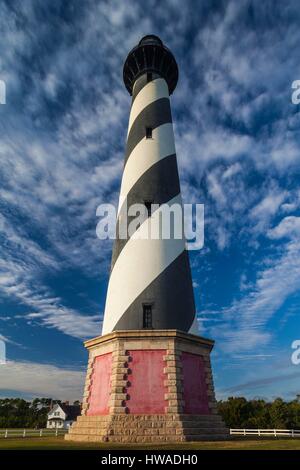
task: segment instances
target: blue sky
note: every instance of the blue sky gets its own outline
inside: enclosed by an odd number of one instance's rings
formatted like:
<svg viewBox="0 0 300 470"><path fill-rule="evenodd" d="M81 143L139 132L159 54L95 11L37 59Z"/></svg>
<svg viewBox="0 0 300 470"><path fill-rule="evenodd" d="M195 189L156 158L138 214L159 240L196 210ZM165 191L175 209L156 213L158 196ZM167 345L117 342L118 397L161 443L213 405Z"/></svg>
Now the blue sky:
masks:
<svg viewBox="0 0 300 470"><path fill-rule="evenodd" d="M100 333L111 254L111 242L96 239L96 207L103 202L117 202L126 136L130 99L122 81L122 66L127 53L144 34L158 34L173 52L179 65L180 79L172 100L172 106L178 161L184 202L205 203L205 246L201 251L190 252L197 309L201 334L217 340L212 358L218 398L234 395L293 398L300 390L300 367L291 364L291 342L300 338L300 184L299 106L291 103L291 83L299 77L300 10L298 0L281 2L248 0L232 1L211 0L119 1L9 1L0 3L0 79L6 81L7 105L0 105L0 336L6 340L8 363L0 366L0 396L51 396L66 399L81 398L87 355L81 342Z"/></svg>

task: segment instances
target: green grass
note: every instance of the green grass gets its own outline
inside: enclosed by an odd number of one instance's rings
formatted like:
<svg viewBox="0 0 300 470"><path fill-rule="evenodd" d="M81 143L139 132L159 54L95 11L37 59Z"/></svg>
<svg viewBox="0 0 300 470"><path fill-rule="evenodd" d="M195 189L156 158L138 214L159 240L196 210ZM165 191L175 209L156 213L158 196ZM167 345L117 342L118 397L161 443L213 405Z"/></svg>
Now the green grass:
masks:
<svg viewBox="0 0 300 470"><path fill-rule="evenodd" d="M178 444L158 444L154 445L134 444L125 444L89 443L76 443L64 440L63 437L46 437L44 438L16 438L0 439L0 450L34 450L32 449L41 450L99 450L103 449L108 450L121 449L119 450L135 449L158 450L237 450L300 450L300 439L275 439L236 439L228 441L206 442L194 442Z"/></svg>

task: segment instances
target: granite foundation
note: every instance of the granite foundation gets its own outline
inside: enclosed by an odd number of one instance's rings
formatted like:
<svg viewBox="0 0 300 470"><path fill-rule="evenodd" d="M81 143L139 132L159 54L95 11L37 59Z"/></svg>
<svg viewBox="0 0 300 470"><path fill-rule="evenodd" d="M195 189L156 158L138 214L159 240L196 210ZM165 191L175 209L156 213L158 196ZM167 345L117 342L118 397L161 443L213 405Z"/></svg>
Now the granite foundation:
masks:
<svg viewBox="0 0 300 470"><path fill-rule="evenodd" d="M210 358L210 353L213 347L213 341L176 330L131 330L115 332L84 342L89 352L89 359L83 401L82 414L72 426L65 438L74 441L107 442L152 442L174 442L221 439L229 438L229 433L217 412Z"/></svg>

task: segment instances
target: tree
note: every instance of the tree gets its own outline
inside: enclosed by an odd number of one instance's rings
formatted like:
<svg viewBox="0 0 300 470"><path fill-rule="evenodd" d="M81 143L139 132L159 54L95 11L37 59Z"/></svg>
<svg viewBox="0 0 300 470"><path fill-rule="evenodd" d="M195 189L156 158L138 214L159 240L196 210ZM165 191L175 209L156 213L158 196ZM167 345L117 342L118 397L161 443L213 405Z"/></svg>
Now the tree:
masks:
<svg viewBox="0 0 300 470"><path fill-rule="evenodd" d="M51 399L35 399L31 402L18 398L7 398L5 399L0 399L0 428L20 428L18 427L31 428L33 427L42 428L46 426L47 414L50 408Z"/></svg>
<svg viewBox="0 0 300 470"><path fill-rule="evenodd" d="M225 401L218 402L218 410L228 427L235 428L248 428L252 429L265 428L273 428L278 429L282 428L293 429L300 429L300 403L296 400L289 402L285 402L282 398L277 398L272 402L267 402L261 399L248 401L245 397L230 397Z"/></svg>

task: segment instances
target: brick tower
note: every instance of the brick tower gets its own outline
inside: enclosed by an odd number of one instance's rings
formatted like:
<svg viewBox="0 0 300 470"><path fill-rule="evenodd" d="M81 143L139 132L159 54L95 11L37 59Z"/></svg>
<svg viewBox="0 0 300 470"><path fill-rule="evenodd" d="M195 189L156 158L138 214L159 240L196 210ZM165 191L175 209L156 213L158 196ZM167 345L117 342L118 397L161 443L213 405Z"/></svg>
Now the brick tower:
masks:
<svg viewBox="0 0 300 470"><path fill-rule="evenodd" d="M182 206L169 96L174 92L178 78L178 69L174 56L157 36L149 35L144 37L129 54L124 64L123 75L125 85L132 98L117 221L117 235L114 245L104 316L102 335L85 343L89 356L82 414L72 427L65 439L82 441L149 442L196 440L207 438L225 438L227 434L224 424L217 414L210 360L213 341L198 336L197 324L190 266L182 226L178 236L174 221L168 238L162 236L160 226L163 206ZM134 204L143 204L145 211L142 222L129 237L121 236L120 226L125 222L126 234L132 220L127 210ZM143 233L149 233L150 226L159 237L142 237Z"/></svg>

